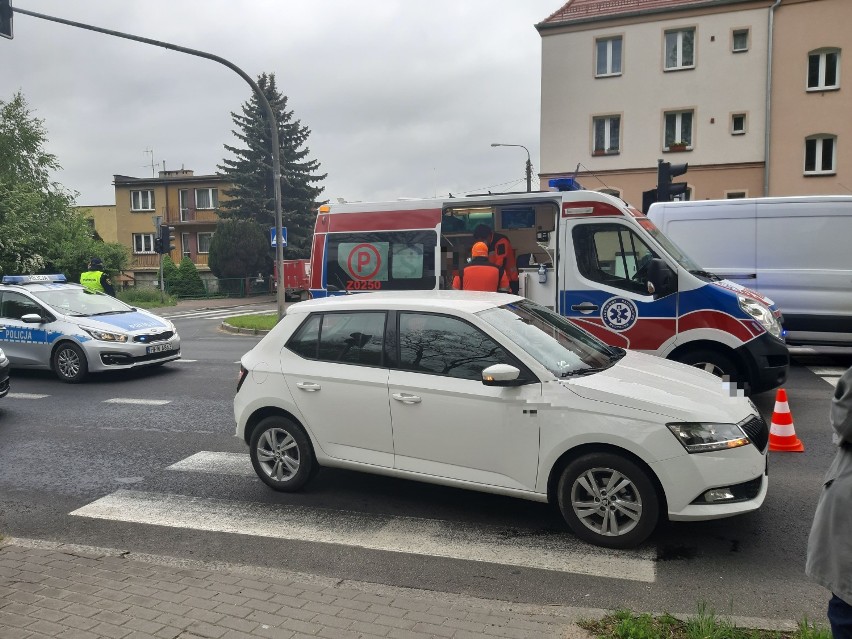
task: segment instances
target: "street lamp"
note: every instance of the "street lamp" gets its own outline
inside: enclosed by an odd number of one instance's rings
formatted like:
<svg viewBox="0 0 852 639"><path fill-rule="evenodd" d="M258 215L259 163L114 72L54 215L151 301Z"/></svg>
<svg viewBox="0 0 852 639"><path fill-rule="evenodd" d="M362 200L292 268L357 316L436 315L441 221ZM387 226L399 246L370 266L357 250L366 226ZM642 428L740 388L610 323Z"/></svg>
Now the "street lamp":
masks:
<svg viewBox="0 0 852 639"><path fill-rule="evenodd" d="M516 144L491 143L491 147L516 147L523 148L527 153L527 159L525 167L526 185L527 192L531 192L532 166L529 150L525 146Z"/></svg>

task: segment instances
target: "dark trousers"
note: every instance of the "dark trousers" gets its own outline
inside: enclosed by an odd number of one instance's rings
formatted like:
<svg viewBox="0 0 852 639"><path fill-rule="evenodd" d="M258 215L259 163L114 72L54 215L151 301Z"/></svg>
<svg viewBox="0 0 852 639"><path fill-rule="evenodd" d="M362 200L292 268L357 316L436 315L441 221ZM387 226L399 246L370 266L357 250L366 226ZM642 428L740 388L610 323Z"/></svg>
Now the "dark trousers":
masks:
<svg viewBox="0 0 852 639"><path fill-rule="evenodd" d="M827 615L830 623L834 639L852 639L852 606L840 598L833 594L829 602Z"/></svg>

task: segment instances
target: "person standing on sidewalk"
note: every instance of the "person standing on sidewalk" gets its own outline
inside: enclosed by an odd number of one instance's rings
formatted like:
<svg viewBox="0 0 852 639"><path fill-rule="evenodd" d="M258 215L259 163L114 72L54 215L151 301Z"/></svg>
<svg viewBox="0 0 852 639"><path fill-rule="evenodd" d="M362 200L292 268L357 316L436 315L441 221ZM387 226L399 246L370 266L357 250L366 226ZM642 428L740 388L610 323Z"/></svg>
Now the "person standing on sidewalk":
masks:
<svg viewBox="0 0 852 639"><path fill-rule="evenodd" d="M808 542L806 572L813 580L829 589L832 593L827 612L834 639L852 639L852 366L839 379L831 404L830 422L834 431L833 437L838 449L834 459L825 476Z"/></svg>

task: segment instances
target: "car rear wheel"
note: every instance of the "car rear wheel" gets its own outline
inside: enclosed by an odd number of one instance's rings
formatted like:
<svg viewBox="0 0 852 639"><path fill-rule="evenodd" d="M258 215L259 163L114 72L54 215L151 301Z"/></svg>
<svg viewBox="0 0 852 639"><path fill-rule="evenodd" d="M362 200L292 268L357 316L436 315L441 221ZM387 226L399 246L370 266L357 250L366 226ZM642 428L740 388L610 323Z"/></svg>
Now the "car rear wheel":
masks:
<svg viewBox="0 0 852 639"><path fill-rule="evenodd" d="M558 501L561 512L568 525L577 537L593 544L613 548L628 548L636 546L645 540L655 528L659 517L659 500L650 478L638 465L624 457L611 453L591 453L574 460L563 471L558 486Z"/></svg>
<svg viewBox="0 0 852 639"><path fill-rule="evenodd" d="M53 369L61 381L68 383L79 383L87 376L88 370L88 366L86 356L80 347L71 342L64 342L56 348L53 357Z"/></svg>
<svg viewBox="0 0 852 639"><path fill-rule="evenodd" d="M250 440L250 455L253 467L259 478L273 489L284 492L292 492L301 489L315 473L316 463L309 439L303 429L293 421L283 416L272 416L262 419L254 430Z"/></svg>

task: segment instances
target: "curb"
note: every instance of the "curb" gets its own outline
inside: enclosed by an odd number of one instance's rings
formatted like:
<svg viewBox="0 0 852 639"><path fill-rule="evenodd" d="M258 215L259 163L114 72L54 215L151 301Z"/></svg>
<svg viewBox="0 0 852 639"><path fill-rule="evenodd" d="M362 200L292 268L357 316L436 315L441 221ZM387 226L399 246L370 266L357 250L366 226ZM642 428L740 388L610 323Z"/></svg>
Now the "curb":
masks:
<svg viewBox="0 0 852 639"><path fill-rule="evenodd" d="M220 329L226 332L234 334L253 335L265 335L269 333L269 330L253 329L233 326L224 321L220 324Z"/></svg>

